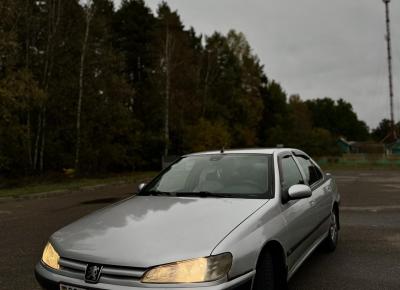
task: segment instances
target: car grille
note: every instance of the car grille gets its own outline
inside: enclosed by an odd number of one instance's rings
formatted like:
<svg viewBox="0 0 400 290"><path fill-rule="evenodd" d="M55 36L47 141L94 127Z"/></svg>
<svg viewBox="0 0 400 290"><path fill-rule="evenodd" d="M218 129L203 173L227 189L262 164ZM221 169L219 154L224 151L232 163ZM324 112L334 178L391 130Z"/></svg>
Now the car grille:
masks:
<svg viewBox="0 0 400 290"><path fill-rule="evenodd" d="M99 283L112 284L116 285L131 286L137 285L138 281L139 282L146 270L145 268L124 267L108 265L101 265L103 266L100 277ZM64 258L60 258L59 263L61 267L62 274L70 277L79 279L84 280L87 263L80 261Z"/></svg>

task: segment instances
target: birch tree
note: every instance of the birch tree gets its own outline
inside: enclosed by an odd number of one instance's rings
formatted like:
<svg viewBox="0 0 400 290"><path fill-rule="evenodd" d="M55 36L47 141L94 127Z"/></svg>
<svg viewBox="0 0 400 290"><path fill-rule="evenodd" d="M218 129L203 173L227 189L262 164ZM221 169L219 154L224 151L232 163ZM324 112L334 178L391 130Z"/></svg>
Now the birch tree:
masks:
<svg viewBox="0 0 400 290"><path fill-rule="evenodd" d="M166 2L162 2L158 9L158 16L160 20L162 29L161 37L164 43L162 44L163 50L161 57L161 67L164 74L165 82L163 91L164 98L163 102L164 106L164 124L163 128L164 142L164 157L168 156L169 152L170 144L171 111L172 99L175 97L173 93L173 85L172 81L178 68L182 67L185 62L184 54L187 47L184 42L184 36L183 26L176 12L172 12Z"/></svg>
<svg viewBox="0 0 400 290"><path fill-rule="evenodd" d="M50 0L46 3L38 2L34 4L42 7L38 7L47 14L47 39L45 42L43 66L43 71L40 83L40 85L48 99L49 97L49 84L51 79L54 62L55 39L60 21L61 16L62 0ZM43 172L44 166L44 159L46 136L47 102L44 100L37 118L37 129L34 147L33 165L33 169ZM42 48L36 48L40 50Z"/></svg>
<svg viewBox="0 0 400 290"><path fill-rule="evenodd" d="M170 99L171 79L171 75L172 47L170 31L168 19L166 21L165 46L165 53L164 57L165 61L165 105L164 118L164 141L165 139L164 157L168 156L169 142L169 111L170 113L169 107Z"/></svg>
<svg viewBox="0 0 400 290"><path fill-rule="evenodd" d="M80 60L79 73L79 87L77 108L76 115L76 138L75 161L75 170L79 170L79 163L81 140L81 119L82 105L82 101L84 90L84 76L85 62L87 50L88 42L90 31L90 26L94 11L94 5L93 0L88 0L86 3L84 8L85 12L85 32L82 44L82 48Z"/></svg>

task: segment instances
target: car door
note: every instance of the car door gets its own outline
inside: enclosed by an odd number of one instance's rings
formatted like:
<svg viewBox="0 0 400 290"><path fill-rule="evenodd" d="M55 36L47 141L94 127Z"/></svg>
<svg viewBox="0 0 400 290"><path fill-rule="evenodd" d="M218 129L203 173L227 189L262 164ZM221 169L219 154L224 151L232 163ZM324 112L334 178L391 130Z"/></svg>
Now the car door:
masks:
<svg viewBox="0 0 400 290"><path fill-rule="evenodd" d="M312 230L314 217L311 211L311 198L312 197L298 200L292 200L288 201L288 190L292 185L305 183L303 176L292 154L288 152L278 156L278 162L280 178L280 186L282 214L287 224L284 237L289 270L294 266L298 260L311 244L308 238L308 234Z"/></svg>
<svg viewBox="0 0 400 290"><path fill-rule="evenodd" d="M300 153L295 153L295 158L299 165L305 177L306 184L308 184L312 190L311 204L312 206L312 213L314 217L312 221L313 225L313 231L311 237L315 240L321 237L325 233L327 232L327 227L329 224L329 219L331 210L332 202L332 195L330 194L328 181L324 180L324 175L320 169L310 157L304 154Z"/></svg>

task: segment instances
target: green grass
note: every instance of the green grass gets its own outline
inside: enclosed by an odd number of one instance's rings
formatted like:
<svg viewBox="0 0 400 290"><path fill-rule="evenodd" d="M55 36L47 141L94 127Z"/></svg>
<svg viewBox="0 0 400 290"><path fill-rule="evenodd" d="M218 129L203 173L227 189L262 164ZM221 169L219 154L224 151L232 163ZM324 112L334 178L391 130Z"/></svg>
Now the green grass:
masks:
<svg viewBox="0 0 400 290"><path fill-rule="evenodd" d="M58 177L58 178L50 177L52 178L28 179L16 181L9 181L10 187L0 189L0 197L15 197L38 193L44 193L57 191L76 190L86 187L101 185L107 185L129 183L139 182L155 176L157 172L134 172L128 174L118 175L114 175L110 177L79 178Z"/></svg>
<svg viewBox="0 0 400 290"><path fill-rule="evenodd" d="M317 163L325 170L400 170L400 158L393 156L386 157L379 155L357 154L346 154L340 157L331 156L316 158Z"/></svg>
<svg viewBox="0 0 400 290"><path fill-rule="evenodd" d="M326 163L324 164L319 164L324 171L337 170L400 170L400 166L396 164L390 164L368 163Z"/></svg>

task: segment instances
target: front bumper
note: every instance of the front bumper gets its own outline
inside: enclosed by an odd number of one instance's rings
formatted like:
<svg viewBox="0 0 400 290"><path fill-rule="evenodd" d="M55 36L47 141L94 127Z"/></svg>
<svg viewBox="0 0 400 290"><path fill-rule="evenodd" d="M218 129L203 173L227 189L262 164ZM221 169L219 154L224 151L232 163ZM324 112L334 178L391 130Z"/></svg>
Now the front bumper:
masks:
<svg viewBox="0 0 400 290"><path fill-rule="evenodd" d="M94 284L90 284L78 279L60 275L47 269L39 262L35 268L35 275L37 280L42 287L47 290L60 290L60 283L66 284L91 290L158 290L162 289L175 290L187 290L195 288L199 288L203 290L250 290L254 274L255 276L255 271L250 272L234 279L220 284L212 285L206 285L202 284L198 286L189 285L173 285L171 284L159 286L144 284L140 286L126 286L106 284L102 283Z"/></svg>

